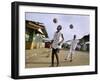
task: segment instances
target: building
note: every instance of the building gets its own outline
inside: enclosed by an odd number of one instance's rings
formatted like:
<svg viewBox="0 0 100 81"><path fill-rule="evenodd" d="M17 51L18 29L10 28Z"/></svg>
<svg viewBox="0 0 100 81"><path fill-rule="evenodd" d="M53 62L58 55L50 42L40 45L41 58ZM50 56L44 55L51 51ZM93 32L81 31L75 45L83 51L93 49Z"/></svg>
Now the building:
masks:
<svg viewBox="0 0 100 81"><path fill-rule="evenodd" d="M25 23L26 28L25 33L25 44L26 42L25 46L26 44L25 48L28 49L33 49L45 47L45 44L43 40L44 38L48 38L48 35L45 28L44 24L39 22L32 21L26 20Z"/></svg>
<svg viewBox="0 0 100 81"><path fill-rule="evenodd" d="M81 50L84 51L89 51L89 45L90 47L89 39L89 35L87 35L83 36L79 41L81 42L79 42L81 46Z"/></svg>

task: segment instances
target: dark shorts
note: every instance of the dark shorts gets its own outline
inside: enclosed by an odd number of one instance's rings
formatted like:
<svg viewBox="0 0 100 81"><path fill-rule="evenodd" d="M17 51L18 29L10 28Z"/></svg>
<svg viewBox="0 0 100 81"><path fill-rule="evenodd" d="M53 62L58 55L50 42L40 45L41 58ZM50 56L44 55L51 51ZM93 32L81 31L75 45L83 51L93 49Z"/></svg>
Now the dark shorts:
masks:
<svg viewBox="0 0 100 81"><path fill-rule="evenodd" d="M59 49L57 47L56 49L52 48L52 54L56 54L59 53Z"/></svg>

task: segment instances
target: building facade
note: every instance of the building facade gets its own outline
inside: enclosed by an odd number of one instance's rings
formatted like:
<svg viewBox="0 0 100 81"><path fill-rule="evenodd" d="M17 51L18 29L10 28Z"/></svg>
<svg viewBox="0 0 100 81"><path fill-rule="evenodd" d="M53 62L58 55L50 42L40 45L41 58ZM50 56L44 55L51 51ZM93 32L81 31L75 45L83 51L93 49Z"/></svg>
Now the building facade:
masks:
<svg viewBox="0 0 100 81"><path fill-rule="evenodd" d="M45 28L44 24L39 22L32 21L26 20L25 23L26 28L25 33L25 44L26 42L25 47L27 49L34 49L41 48L45 47L45 41L44 43L43 39L48 38L48 35Z"/></svg>

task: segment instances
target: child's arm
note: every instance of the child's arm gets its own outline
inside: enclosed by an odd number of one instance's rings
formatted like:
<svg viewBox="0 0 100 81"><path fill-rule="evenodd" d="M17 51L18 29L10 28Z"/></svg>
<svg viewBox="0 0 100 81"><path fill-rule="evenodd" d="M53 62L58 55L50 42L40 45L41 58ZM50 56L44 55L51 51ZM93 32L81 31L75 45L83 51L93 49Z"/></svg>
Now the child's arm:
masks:
<svg viewBox="0 0 100 81"><path fill-rule="evenodd" d="M57 44L60 45L64 40L63 33L62 35L61 33L62 40Z"/></svg>

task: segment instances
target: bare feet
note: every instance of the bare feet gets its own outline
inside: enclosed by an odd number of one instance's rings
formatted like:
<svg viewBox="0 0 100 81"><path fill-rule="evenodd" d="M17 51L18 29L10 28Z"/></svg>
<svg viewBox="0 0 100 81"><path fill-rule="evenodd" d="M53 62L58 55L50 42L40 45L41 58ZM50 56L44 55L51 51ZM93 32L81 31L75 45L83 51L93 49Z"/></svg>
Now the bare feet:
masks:
<svg viewBox="0 0 100 81"><path fill-rule="evenodd" d="M72 58L71 60L68 61L71 62L72 62Z"/></svg>

